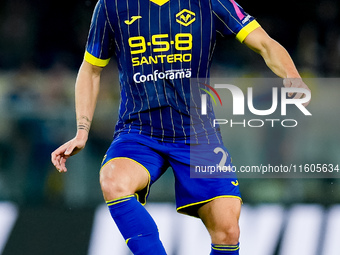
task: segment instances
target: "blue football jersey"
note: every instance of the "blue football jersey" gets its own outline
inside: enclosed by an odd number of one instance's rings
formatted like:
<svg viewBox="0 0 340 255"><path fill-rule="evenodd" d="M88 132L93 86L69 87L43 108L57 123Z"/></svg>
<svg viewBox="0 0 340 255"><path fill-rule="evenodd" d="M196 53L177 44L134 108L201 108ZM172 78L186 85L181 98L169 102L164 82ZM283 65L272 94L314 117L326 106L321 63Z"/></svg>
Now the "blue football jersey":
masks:
<svg viewBox="0 0 340 255"><path fill-rule="evenodd" d="M127 133L131 132L143 134L162 141L192 143L221 143L220 133L217 127L213 126L214 115L210 101L207 115L201 115L201 88L206 88L204 84L209 84L209 72L217 35L236 37L241 43L247 35L260 25L233 0L99 0L93 14L85 55L85 60L94 65L104 67L114 55L118 63L121 98L119 114L115 130L115 137L119 136L122 132Z"/></svg>

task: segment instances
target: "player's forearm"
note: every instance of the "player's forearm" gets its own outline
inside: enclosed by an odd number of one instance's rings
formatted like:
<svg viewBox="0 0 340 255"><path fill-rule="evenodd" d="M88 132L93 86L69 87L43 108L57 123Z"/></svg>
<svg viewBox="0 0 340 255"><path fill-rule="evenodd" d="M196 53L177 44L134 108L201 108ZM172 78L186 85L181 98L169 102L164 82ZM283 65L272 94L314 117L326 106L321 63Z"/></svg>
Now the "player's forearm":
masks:
<svg viewBox="0 0 340 255"><path fill-rule="evenodd" d="M77 137L83 139L87 139L94 113L96 105L100 84L100 78L101 68L93 66L85 61L84 61L78 73L75 90L76 118L77 116Z"/></svg>
<svg viewBox="0 0 340 255"><path fill-rule="evenodd" d="M267 65L274 73L280 77L285 78L300 78L300 76L289 54L284 47L283 47L278 43L271 39L267 41L266 42L260 52L259 52L264 59Z"/></svg>
<svg viewBox="0 0 340 255"><path fill-rule="evenodd" d="M260 27L253 31L245 38L244 43L246 45L251 49L261 55L265 61L267 65L274 73L280 77L285 78L301 78L290 56L284 47L282 47L279 43L274 40Z"/></svg>

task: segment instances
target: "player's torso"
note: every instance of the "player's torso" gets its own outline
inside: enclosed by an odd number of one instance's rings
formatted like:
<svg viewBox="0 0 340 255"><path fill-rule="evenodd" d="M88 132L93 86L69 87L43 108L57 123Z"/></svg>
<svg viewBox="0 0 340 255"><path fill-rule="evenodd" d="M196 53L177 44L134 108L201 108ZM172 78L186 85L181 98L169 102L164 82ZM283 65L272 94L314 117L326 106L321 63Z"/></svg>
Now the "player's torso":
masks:
<svg viewBox="0 0 340 255"><path fill-rule="evenodd" d="M161 137L168 136L172 141L172 137L190 137L190 122L192 98L192 78L205 78L209 76L209 68L215 41L215 33L212 8L209 0L129 0L125 1L113 0L106 0L109 21L114 31L115 47L120 73L120 80L122 92L122 102L120 108L120 115L121 119L117 129L138 129L142 132Z"/></svg>

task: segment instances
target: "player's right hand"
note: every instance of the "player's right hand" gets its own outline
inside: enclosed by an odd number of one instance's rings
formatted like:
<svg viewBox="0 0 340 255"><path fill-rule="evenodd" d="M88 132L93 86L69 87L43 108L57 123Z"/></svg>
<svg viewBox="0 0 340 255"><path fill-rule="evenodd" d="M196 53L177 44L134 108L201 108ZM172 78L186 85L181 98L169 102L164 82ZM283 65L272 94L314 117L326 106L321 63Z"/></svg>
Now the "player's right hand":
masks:
<svg viewBox="0 0 340 255"><path fill-rule="evenodd" d="M52 152L51 156L51 160L53 164L59 172L67 172L66 164L65 164L67 159L71 156L75 155L85 147L87 139L83 138L76 137L62 145L54 151Z"/></svg>

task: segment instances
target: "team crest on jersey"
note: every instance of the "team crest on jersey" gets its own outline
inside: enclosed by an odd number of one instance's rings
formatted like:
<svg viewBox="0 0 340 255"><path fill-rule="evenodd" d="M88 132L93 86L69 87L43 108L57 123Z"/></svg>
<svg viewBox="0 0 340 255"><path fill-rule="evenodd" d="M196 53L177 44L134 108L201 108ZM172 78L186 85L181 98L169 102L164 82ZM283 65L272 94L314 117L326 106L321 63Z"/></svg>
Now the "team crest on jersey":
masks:
<svg viewBox="0 0 340 255"><path fill-rule="evenodd" d="M176 22L184 26L188 26L193 23L196 19L195 17L195 13L186 9L183 9L183 10L176 14Z"/></svg>

